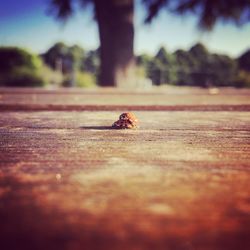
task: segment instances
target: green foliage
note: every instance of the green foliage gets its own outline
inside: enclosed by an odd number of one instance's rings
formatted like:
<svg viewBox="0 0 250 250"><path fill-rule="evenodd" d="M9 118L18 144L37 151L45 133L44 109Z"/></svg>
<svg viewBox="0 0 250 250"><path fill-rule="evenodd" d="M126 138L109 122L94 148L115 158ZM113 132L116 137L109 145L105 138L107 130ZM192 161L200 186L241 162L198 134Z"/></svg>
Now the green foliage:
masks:
<svg viewBox="0 0 250 250"><path fill-rule="evenodd" d="M86 53L86 56L82 62L81 66L81 70L84 71L86 71L92 74L94 74L97 79L99 74L100 60L100 53L99 49L95 50L92 50Z"/></svg>
<svg viewBox="0 0 250 250"><path fill-rule="evenodd" d="M144 55L137 57L137 64L145 69L146 73L145 75L150 78L155 85L166 84L164 83L179 85L184 85L205 87L220 86L248 86L248 77L241 72L241 74L238 73L238 64L236 60L224 55L212 54L208 51L204 45L198 43L192 47L189 51L179 50L172 54L168 53L164 48L160 48L154 58L147 55ZM246 62L247 58L245 58Z"/></svg>
<svg viewBox="0 0 250 250"><path fill-rule="evenodd" d="M78 2L82 8L85 8L86 4L93 2L92 0L77 0L79 1L71 0L51 0L49 1L50 5L49 8L49 12L53 15L59 20L62 21L66 21L74 12L74 7L80 7L74 3Z"/></svg>
<svg viewBox="0 0 250 250"><path fill-rule="evenodd" d="M63 80L63 74L62 76L61 72L53 70L48 66L44 64L43 64L41 68L39 69L38 73L39 75L43 80L46 86L47 85L52 85L56 87L58 87L62 84Z"/></svg>
<svg viewBox="0 0 250 250"><path fill-rule="evenodd" d="M25 50L20 48L10 47L2 47L0 50L0 86L5 86L16 87L14 86L23 87L21 86L28 87L32 87L43 86L45 83L39 72L40 67L41 69L42 63L41 59L37 56Z"/></svg>
<svg viewBox="0 0 250 250"><path fill-rule="evenodd" d="M147 63L147 75L157 84L168 83L181 85L186 84L195 85L200 82L199 86L204 86L216 84L229 85L233 82L231 75L234 71L235 65L227 59L210 56L207 50L200 43L189 51L194 60L194 65L191 66L187 64L181 68L179 64L173 62L181 59L175 59L175 55L169 55L161 50L159 57ZM192 14L197 17L199 27L204 30L211 30L218 21L228 21L238 25L242 25L250 21L250 1L248 0L161 0L141 0L142 4L146 7L146 14L145 23L149 23L158 15L161 10L166 9L179 15ZM105 23L114 24L119 24L123 23L122 17L121 13L129 13L129 16L133 17L133 0L126 1L110 0L50 0L50 10L53 15L60 20L66 21L81 6L83 10L89 3L93 4L94 16L98 24L101 44L101 48L105 48L103 45L109 43L110 35L104 35L103 28ZM52 63L54 68L59 64L67 65L66 69L70 71L77 66L75 56L74 59L67 59L64 63L62 57ZM132 34L125 44L119 43L112 48L117 56L120 50L125 48L129 50L133 44L133 36ZM110 75L117 75L113 68L119 68L119 60L111 60L107 57L102 57L102 65L114 64L110 68ZM98 73L91 58L88 58L81 69L94 73L97 77ZM213 68L213 62L216 64L229 66L230 70L229 76L225 72L221 73L217 70ZM111 6L116 6L115 10L110 21L110 14ZM124 71L131 60L128 60L127 64L122 64ZM223 76L227 76L226 80L222 84ZM114 32L118 33L119 29L114 29ZM132 28L132 19L130 19L130 24ZM129 7L125 7L127 2ZM143 64L147 62L139 62ZM241 69L247 70L245 67ZM225 71L221 68L221 72ZM166 58L167 62L164 61Z"/></svg>
<svg viewBox="0 0 250 250"><path fill-rule="evenodd" d="M250 87L250 69L249 65L250 55L250 49L237 59L233 59L228 56L210 53L205 46L199 43L190 48L188 51L180 50L170 53L163 47L159 49L155 56L143 54L136 57L137 66L136 69L136 76L140 78L150 78L155 85L167 84L197 86L203 87L222 86ZM46 52L43 56L48 65L44 64L39 57L25 50L17 48L0 48L0 86L44 86L48 84L56 86L68 86L87 87L96 86L96 80L98 76L100 62L99 55L99 50L94 50L85 52L82 48L76 45L72 46L68 46L62 43L57 43ZM55 57L71 62L71 67L62 71L58 70Z"/></svg>
<svg viewBox="0 0 250 250"><path fill-rule="evenodd" d="M237 78L235 82L235 87L240 87L240 88L244 87L246 88L250 88L250 72L248 71L240 70L238 73Z"/></svg>
<svg viewBox="0 0 250 250"><path fill-rule="evenodd" d="M81 64L84 59L84 50L79 46L78 45L68 46L61 42L58 42L53 46L45 53L41 56L44 58L45 63L49 65L52 69L56 70L61 71L66 74L70 72L74 69L74 70L78 70L80 68Z"/></svg>
<svg viewBox="0 0 250 250"><path fill-rule="evenodd" d="M250 0L239 0L241 1L233 0L178 0L180 1L172 0L141 0L146 6L147 12L147 16L145 22L149 23L158 15L160 11L167 8L174 13L184 15L182 14L190 13L194 14L198 17L198 21L199 27L206 30L210 30L213 28L217 21L228 21L241 25L249 22L250 18L249 12L250 12Z"/></svg>
<svg viewBox="0 0 250 250"><path fill-rule="evenodd" d="M72 78L74 78L74 86L77 87L84 87L84 88L88 87L92 87L96 86L96 81L95 76L87 72L82 72L78 71L70 75L70 74L65 76L63 81L62 84L63 87L72 87Z"/></svg>
<svg viewBox="0 0 250 250"><path fill-rule="evenodd" d="M50 67L56 71L61 73L63 76L62 85L69 87L76 86L87 87L95 85L95 80L97 77L99 69L99 59L98 50L86 52L78 45L68 46L63 43L57 43L49 49L46 53L42 55L45 61Z"/></svg>
<svg viewBox="0 0 250 250"><path fill-rule="evenodd" d="M192 58L193 58L193 62L196 62L203 63L207 61L209 54L208 50L206 48L203 44L199 43L196 44L192 47L190 48L189 52Z"/></svg>
<svg viewBox="0 0 250 250"><path fill-rule="evenodd" d="M195 67L196 66L195 61L195 60L189 52L182 50L178 50L174 53L176 60L177 68L176 72L177 76L176 75L177 79L176 84L179 85L193 85L192 80L191 73Z"/></svg>
<svg viewBox="0 0 250 250"><path fill-rule="evenodd" d="M148 67L153 58L150 56L146 54L143 54L138 56L137 55L136 60L137 64L146 68Z"/></svg>
<svg viewBox="0 0 250 250"><path fill-rule="evenodd" d="M238 69L238 65L236 60L234 60L228 56L214 54L210 56L210 59L207 72L211 76L211 80L210 81L212 85L219 86L233 86L236 80L237 73Z"/></svg>
<svg viewBox="0 0 250 250"><path fill-rule="evenodd" d="M152 72L152 67L153 57L150 56L146 54L143 54L136 57L137 68L136 69L136 76L140 77L149 78L153 77Z"/></svg>
<svg viewBox="0 0 250 250"><path fill-rule="evenodd" d="M42 64L40 58L33 54L23 49L14 47L1 47L0 50L0 72L10 72L15 69L19 67L24 67L24 66L32 70L35 70L39 68Z"/></svg>
<svg viewBox="0 0 250 250"><path fill-rule="evenodd" d="M95 77L91 74L87 72L78 72L76 76L76 86L79 87L92 87L96 86L96 81Z"/></svg>
<svg viewBox="0 0 250 250"><path fill-rule="evenodd" d="M67 47L64 43L60 42L57 43L49 49L46 53L42 55L43 58L45 63L55 70L59 67L61 66L63 58L65 58L66 57L68 48Z"/></svg>
<svg viewBox="0 0 250 250"><path fill-rule="evenodd" d="M192 62L189 66L190 85L196 85L204 87L215 86L229 86L233 85L237 71L237 62L229 57L227 56L215 54L210 54L206 48L201 44L197 44L189 50L190 58L192 58Z"/></svg>
<svg viewBox="0 0 250 250"><path fill-rule="evenodd" d="M10 72L1 74L0 77L0 86L13 87L35 87L44 86L44 82L42 77L39 75L37 71L34 71L25 67L18 67Z"/></svg>
<svg viewBox="0 0 250 250"><path fill-rule="evenodd" d="M167 9L173 13L180 15L191 13L198 17L198 24L201 29L210 30L213 28L217 21L224 21L232 22L238 25L242 25L250 21L250 16L249 14L250 10L250 4L249 0L181 0L140 0L146 9L146 14L145 23L150 23L158 15L161 10L165 10ZM72 16L77 8L82 7L82 9L86 9L86 5L90 3L96 4L98 2L102 2L105 0L50 0L50 13L60 20L65 21L71 16ZM114 2L118 0L106 0L106 2Z"/></svg>
<svg viewBox="0 0 250 250"><path fill-rule="evenodd" d="M174 54L168 54L164 47L160 48L155 57L149 64L148 62L148 77L152 80L154 84L158 85L166 83L171 84L175 84L176 80L176 59Z"/></svg>
<svg viewBox="0 0 250 250"><path fill-rule="evenodd" d="M249 49L245 52L237 59L239 67L239 71L237 75L236 84L237 87L246 87L250 88L250 49Z"/></svg>
<svg viewBox="0 0 250 250"><path fill-rule="evenodd" d="M141 66L137 66L135 69L135 76L138 78L142 79L147 78L146 68L145 70L145 68Z"/></svg>
<svg viewBox="0 0 250 250"><path fill-rule="evenodd" d="M239 68L242 70L250 72L250 49L249 49L238 58Z"/></svg>
<svg viewBox="0 0 250 250"><path fill-rule="evenodd" d="M73 63L72 64L73 69L77 69L76 70L80 69L81 64L84 59L84 51L81 47L77 45L74 45L68 48L68 56L69 60Z"/></svg>

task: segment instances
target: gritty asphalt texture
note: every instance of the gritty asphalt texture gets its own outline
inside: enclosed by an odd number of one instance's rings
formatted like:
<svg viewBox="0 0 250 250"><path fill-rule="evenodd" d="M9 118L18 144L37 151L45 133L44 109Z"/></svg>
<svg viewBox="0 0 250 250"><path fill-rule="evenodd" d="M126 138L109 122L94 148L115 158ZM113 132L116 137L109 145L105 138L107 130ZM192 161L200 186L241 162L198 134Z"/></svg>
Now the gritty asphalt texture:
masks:
<svg viewBox="0 0 250 250"><path fill-rule="evenodd" d="M223 250L250 249L250 91L227 89L214 91L210 93L205 89L168 89L134 93L128 91L111 89L105 90L100 89L83 91L73 90L0 89L0 241L1 249L65 249L69 250L88 249L144 249ZM112 123L116 120L126 107L134 112L140 122L140 128L131 130L116 130L111 128ZM72 105L83 108L82 110L72 109ZM148 108L158 106L164 107L160 109ZM15 109L18 105L24 107L20 110ZM90 104L92 109L86 109ZM109 109L100 109L104 106Z"/></svg>

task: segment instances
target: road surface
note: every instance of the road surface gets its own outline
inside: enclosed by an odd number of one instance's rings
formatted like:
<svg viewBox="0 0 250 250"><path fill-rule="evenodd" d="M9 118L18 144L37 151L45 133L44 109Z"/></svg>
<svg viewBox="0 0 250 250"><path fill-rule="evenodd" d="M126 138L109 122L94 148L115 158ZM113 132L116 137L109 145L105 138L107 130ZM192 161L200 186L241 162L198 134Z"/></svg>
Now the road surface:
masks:
<svg viewBox="0 0 250 250"><path fill-rule="evenodd" d="M0 89L0 249L65 249L70 250L91 249L128 249L139 250L144 249L223 250L250 249L250 91L229 89L212 91L204 89L168 89L164 90L138 91L134 93L130 91L109 89L83 90L72 90ZM127 110L133 110L140 121L140 128L136 130L115 130L110 127L120 114Z"/></svg>

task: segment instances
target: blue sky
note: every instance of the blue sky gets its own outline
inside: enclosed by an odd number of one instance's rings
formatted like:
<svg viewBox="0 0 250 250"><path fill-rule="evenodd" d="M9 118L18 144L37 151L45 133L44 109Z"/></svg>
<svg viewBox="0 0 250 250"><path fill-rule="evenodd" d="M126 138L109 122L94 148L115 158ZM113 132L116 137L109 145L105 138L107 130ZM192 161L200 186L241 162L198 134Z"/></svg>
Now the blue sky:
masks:
<svg viewBox="0 0 250 250"><path fill-rule="evenodd" d="M97 27L92 18L91 8L84 12L79 12L64 26L56 21L53 17L46 14L48 7L48 0L0 0L0 45L7 45L24 47L40 53L45 51L57 41L63 41L69 45L78 44L86 49L93 49L97 48L99 44ZM243 26L241 29L229 24L226 25L218 24L212 32L208 33L202 33L197 29L195 17L191 16L183 17L171 15L166 11L162 11L158 18L154 20L151 25L143 25L144 10L140 5L136 5L135 20L135 52L138 54L144 52L152 54L156 52L160 46L165 46L171 52L180 48L187 49L197 42L201 42L207 46L212 52L225 53L235 57L243 53L246 49L250 48L250 24Z"/></svg>

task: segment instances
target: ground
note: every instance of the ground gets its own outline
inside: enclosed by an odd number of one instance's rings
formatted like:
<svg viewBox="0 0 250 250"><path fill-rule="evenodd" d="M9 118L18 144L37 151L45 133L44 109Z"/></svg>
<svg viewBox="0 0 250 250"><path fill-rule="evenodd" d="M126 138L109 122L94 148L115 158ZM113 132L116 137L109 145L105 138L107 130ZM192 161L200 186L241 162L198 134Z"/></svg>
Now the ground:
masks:
<svg viewBox="0 0 250 250"><path fill-rule="evenodd" d="M219 249L250 249L250 90L220 89L170 88L130 91L109 89L83 90L72 90L0 89L0 239L1 249L125 249L171 249ZM140 121L140 128L135 130L119 130L111 129L112 123L118 119L119 115L128 110L133 111Z"/></svg>

